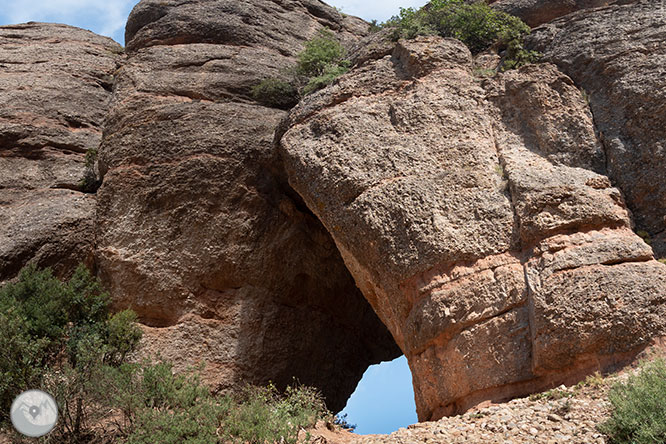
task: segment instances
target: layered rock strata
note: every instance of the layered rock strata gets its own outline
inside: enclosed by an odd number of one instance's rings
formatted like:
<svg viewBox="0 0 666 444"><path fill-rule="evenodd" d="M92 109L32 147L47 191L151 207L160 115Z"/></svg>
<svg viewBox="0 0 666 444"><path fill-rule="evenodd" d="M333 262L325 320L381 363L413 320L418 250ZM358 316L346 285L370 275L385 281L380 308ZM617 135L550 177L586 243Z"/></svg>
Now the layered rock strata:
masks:
<svg viewBox="0 0 666 444"><path fill-rule="evenodd" d="M323 27L333 29L344 42L355 40L368 29L364 21L344 16L319 1L241 2L216 0L192 2L143 0L134 9L128 20L126 38L129 58L118 74L101 153L100 168L105 180L98 194L97 241L96 257L101 274L119 307L132 307L146 326L146 347L177 363L179 369L204 361L206 381L221 391L248 383L265 384L271 380L281 387L296 380L322 388L330 409L341 409L368 365L398 356L399 350L354 283L328 233L288 185L272 143L275 129L286 112L259 105L251 99L251 88L267 77L284 75L307 40Z"/></svg>
<svg viewBox="0 0 666 444"><path fill-rule="evenodd" d="M414 41L400 41L389 55L367 60L333 86L300 102L283 125L280 144L290 182L332 235L357 283L407 356L413 375L419 420L427 420L458 412L486 399L498 400L581 377L586 372L610 368L638 352L664 331L666 293L666 267L654 260L651 248L632 232L630 217L621 193L605 175L605 154L587 104L572 80L551 64L533 65L492 78L479 77L468 49L456 40L421 36Z"/></svg>
<svg viewBox="0 0 666 444"><path fill-rule="evenodd" d="M0 26L0 172L0 281L14 277L28 262L41 267L52 266L57 274L66 275L80 262L91 264L94 242L93 222L95 209L95 196L83 193L81 183L86 173L85 157L87 152L98 148L101 140L103 122L109 106L114 73L122 59L122 48L112 40L71 26L40 23Z"/></svg>

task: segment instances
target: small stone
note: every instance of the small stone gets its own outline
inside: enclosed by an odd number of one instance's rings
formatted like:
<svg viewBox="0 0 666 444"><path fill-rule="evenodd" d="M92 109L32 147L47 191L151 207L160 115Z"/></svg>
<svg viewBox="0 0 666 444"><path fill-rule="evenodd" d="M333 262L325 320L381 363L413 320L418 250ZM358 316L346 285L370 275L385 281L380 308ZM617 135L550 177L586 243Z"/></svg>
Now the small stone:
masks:
<svg viewBox="0 0 666 444"><path fill-rule="evenodd" d="M551 413L547 415L547 418L552 421L558 422L564 420L559 415Z"/></svg>

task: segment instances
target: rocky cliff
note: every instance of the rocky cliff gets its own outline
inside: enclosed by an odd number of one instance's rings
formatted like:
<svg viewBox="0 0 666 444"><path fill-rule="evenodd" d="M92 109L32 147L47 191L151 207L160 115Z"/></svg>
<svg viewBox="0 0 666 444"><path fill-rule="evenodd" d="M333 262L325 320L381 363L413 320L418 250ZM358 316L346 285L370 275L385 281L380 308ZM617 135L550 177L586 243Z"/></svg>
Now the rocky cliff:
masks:
<svg viewBox="0 0 666 444"><path fill-rule="evenodd" d="M0 27L0 242L0 281L12 277L29 261L41 266L52 266L61 274L65 274L80 261L92 262L94 242L93 218L95 210L95 195L80 192L81 182L86 175L85 156L87 151L98 149L102 136L103 124L108 108L113 82L113 73L120 65L122 48L112 40L86 31L62 25L31 23L22 25Z"/></svg>
<svg viewBox="0 0 666 444"><path fill-rule="evenodd" d="M482 401L506 399L628 363L666 330L666 267L654 258L666 253L664 173L666 14L658 14L660 2L559 2L497 1L494 6L517 14L535 27L528 44L545 55L543 62L489 77L484 69L496 59L488 53L475 58L460 41L429 36L395 43L368 32L368 25L315 0L189 1L142 1L132 11L126 29L127 55L111 41L74 28L34 23L0 28L0 96L5 104L0 129L0 157L3 183L0 279L11 278L26 262L59 266L64 274L77 261L88 260L111 291L116 307L133 307L145 327L145 350L176 361L180 368L205 360L207 381L216 389L227 390L243 382L288 384L292 377L323 389L332 410L342 406L367 365L405 353L412 369L419 419L427 420L462 411ZM283 77L306 41L325 27L350 49L353 69L327 88L305 98L290 112L266 107L252 100L251 88L266 77ZM81 192L85 151L98 149L102 185L94 195Z"/></svg>

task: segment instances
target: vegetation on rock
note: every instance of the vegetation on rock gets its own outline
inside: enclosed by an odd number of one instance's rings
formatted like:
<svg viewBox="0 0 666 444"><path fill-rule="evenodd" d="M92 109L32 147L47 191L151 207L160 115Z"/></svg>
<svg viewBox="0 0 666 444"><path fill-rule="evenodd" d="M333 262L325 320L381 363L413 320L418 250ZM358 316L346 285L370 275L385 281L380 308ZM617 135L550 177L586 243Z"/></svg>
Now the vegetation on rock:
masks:
<svg viewBox="0 0 666 444"><path fill-rule="evenodd" d="M275 78L267 78L253 88L252 93L253 98L264 105L284 109L288 109L296 105L301 95L310 94L332 83L338 77L348 71L350 63L345 57L347 53L330 30L322 29L317 35L306 43L303 51L299 53L297 65L291 71L291 80L287 81Z"/></svg>
<svg viewBox="0 0 666 444"><path fill-rule="evenodd" d="M297 104L299 99L298 89L289 82L275 78L269 78L264 80L252 88L252 97L260 103L267 106L282 109L289 109Z"/></svg>
<svg viewBox="0 0 666 444"><path fill-rule="evenodd" d="M537 52L524 49L524 39L530 32L530 28L519 18L494 9L483 2L470 4L463 0L433 0L426 6L420 9L410 8L401 8L400 14L387 21L383 26L392 29L392 37L396 40L403 38L411 39L419 35L438 35L445 37L455 38L465 43L474 55L493 46L506 51L503 63L503 69L512 69L526 64L535 62L540 56Z"/></svg>

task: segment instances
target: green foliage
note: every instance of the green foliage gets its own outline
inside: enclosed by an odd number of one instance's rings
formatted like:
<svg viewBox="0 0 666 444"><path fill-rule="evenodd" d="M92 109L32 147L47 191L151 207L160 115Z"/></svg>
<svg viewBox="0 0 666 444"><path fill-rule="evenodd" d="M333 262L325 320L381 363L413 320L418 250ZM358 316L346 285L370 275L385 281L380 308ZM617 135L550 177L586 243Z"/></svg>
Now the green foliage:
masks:
<svg viewBox="0 0 666 444"><path fill-rule="evenodd" d="M321 396L316 390L306 387L288 387L282 396L271 383L268 387L256 387L248 386L235 400L235 405L224 422L223 426L225 437L233 442L259 444L279 442L289 443L296 443L299 430L314 426L317 420L328 414Z"/></svg>
<svg viewBox="0 0 666 444"><path fill-rule="evenodd" d="M336 416L334 419L334 424L346 430L353 431L356 429L357 425L355 424L350 423L347 418L348 414L346 413L340 416Z"/></svg>
<svg viewBox="0 0 666 444"><path fill-rule="evenodd" d="M122 430L127 434L127 444L172 443L206 444L217 442L217 429L230 405L228 401L215 399L200 381L197 373L187 373L175 375L171 364L162 362L157 364L145 363L141 365L125 365L115 368L107 367L102 379L106 388L105 392L111 393L109 405L119 410L123 416Z"/></svg>
<svg viewBox="0 0 666 444"><path fill-rule="evenodd" d="M6 420L10 405L16 395L29 388L43 388L54 395L61 413L60 427L53 434L73 442L84 440L88 433L89 413L97 410L88 407L98 402L92 394L92 386L98 379L105 362L118 365L138 344L142 332L134 323L136 315L128 311L108 317L109 297L84 266L79 266L68 281L63 282L56 278L49 269L39 271L33 266L27 266L20 274L18 280L0 288L0 416L0 421Z"/></svg>
<svg viewBox="0 0 666 444"><path fill-rule="evenodd" d="M60 415L58 426L43 442L85 443L98 439L96 426L115 424L116 441L131 444L163 443L167 444L260 443L296 443L300 430L313 426L318 420L330 416L319 393L308 387L288 387L282 395L272 384L265 388L248 387L237 395L213 396L200 380L198 369L175 375L171 363L128 363L128 357L137 348L141 335L134 312L127 310L108 316L109 297L83 266L79 267L68 281L62 282L53 276L50 270L39 271L34 267L26 267L17 281L0 288L0 406L1 421L6 421L10 405L17 394L29 388L41 388L52 394L58 404Z"/></svg>
<svg viewBox="0 0 666 444"><path fill-rule="evenodd" d="M575 389L579 390L585 387L598 388L603 387L606 383L605 379L601 373L597 371L593 374L588 376L582 381L576 384Z"/></svg>
<svg viewBox="0 0 666 444"><path fill-rule="evenodd" d="M345 55L345 51L341 44L336 40L334 34L329 30L320 30L317 36L313 38L306 43L305 48L298 56L298 62L296 70L299 75L310 77L322 76L330 66L334 66L343 63Z"/></svg>
<svg viewBox="0 0 666 444"><path fill-rule="evenodd" d="M290 83L280 79L272 78L268 78L252 88L252 97L259 102L267 106L282 109L289 109L298 103L299 97L297 88Z"/></svg>
<svg viewBox="0 0 666 444"><path fill-rule="evenodd" d="M324 88L332 83L340 76L348 71L348 63L342 62L338 65L329 65L324 68L324 72L320 75L310 78L307 84L304 88L303 91L306 95Z"/></svg>
<svg viewBox="0 0 666 444"><path fill-rule="evenodd" d="M658 359L650 363L642 365L640 372L632 376L624 383L619 383L613 386L609 394L609 398L613 408L611 418L599 426L599 430L610 438L610 442L617 444L623 443L642 444L666 443L666 362L662 359Z"/></svg>
<svg viewBox="0 0 666 444"><path fill-rule="evenodd" d="M136 349L142 336L142 332L137 324L137 314L131 310L126 310L114 314L109 320L107 326L107 330L105 354L105 362L116 366L121 364L126 361L128 355Z"/></svg>
<svg viewBox="0 0 666 444"><path fill-rule="evenodd" d="M123 418L119 425L127 437L127 444L177 443L206 444L222 442L247 443L296 443L300 429L311 427L320 419L329 415L318 392L308 387L288 387L281 395L273 384L263 387L248 386L237 395L213 396L201 383L197 371L175 375L170 363L144 364L142 365L123 365L116 368L107 368L101 379L100 389L111 406L122 413Z"/></svg>
<svg viewBox="0 0 666 444"><path fill-rule="evenodd" d="M372 19L374 20L371 20L369 28L370 33L374 33L379 32L382 28L383 27L376 19Z"/></svg>
<svg viewBox="0 0 666 444"><path fill-rule="evenodd" d="M539 54L533 51L526 50L523 45L524 38L530 31L530 27L517 17L495 10L483 2L470 4L463 0L432 0L428 5L420 9L410 8L401 8L400 14L387 21L383 26L393 28L393 39L405 38L409 39L421 35L437 35L459 39L468 46L473 55L495 45L507 50L503 69L515 68L527 63L532 63L538 59Z"/></svg>
<svg viewBox="0 0 666 444"><path fill-rule="evenodd" d="M482 68L475 68L473 71L474 75L481 78L494 77L497 73L498 72L494 69Z"/></svg>
<svg viewBox="0 0 666 444"><path fill-rule="evenodd" d="M349 67L349 61L345 59L346 52L330 30L320 30L317 36L307 42L304 50L298 55L298 63L295 70L297 76L306 79L305 84L302 90L303 94L309 94L323 88L331 83L338 77L348 71Z"/></svg>
<svg viewBox="0 0 666 444"><path fill-rule="evenodd" d="M304 49L298 56L298 63L291 71L292 81L286 81L274 78L268 78L252 88L252 97L259 102L267 106L283 109L289 109L297 104L301 94L309 94L323 88L331 83L338 77L349 70L349 61L345 59L346 51L336 39L334 34L328 29L318 31L317 35L306 43Z"/></svg>

